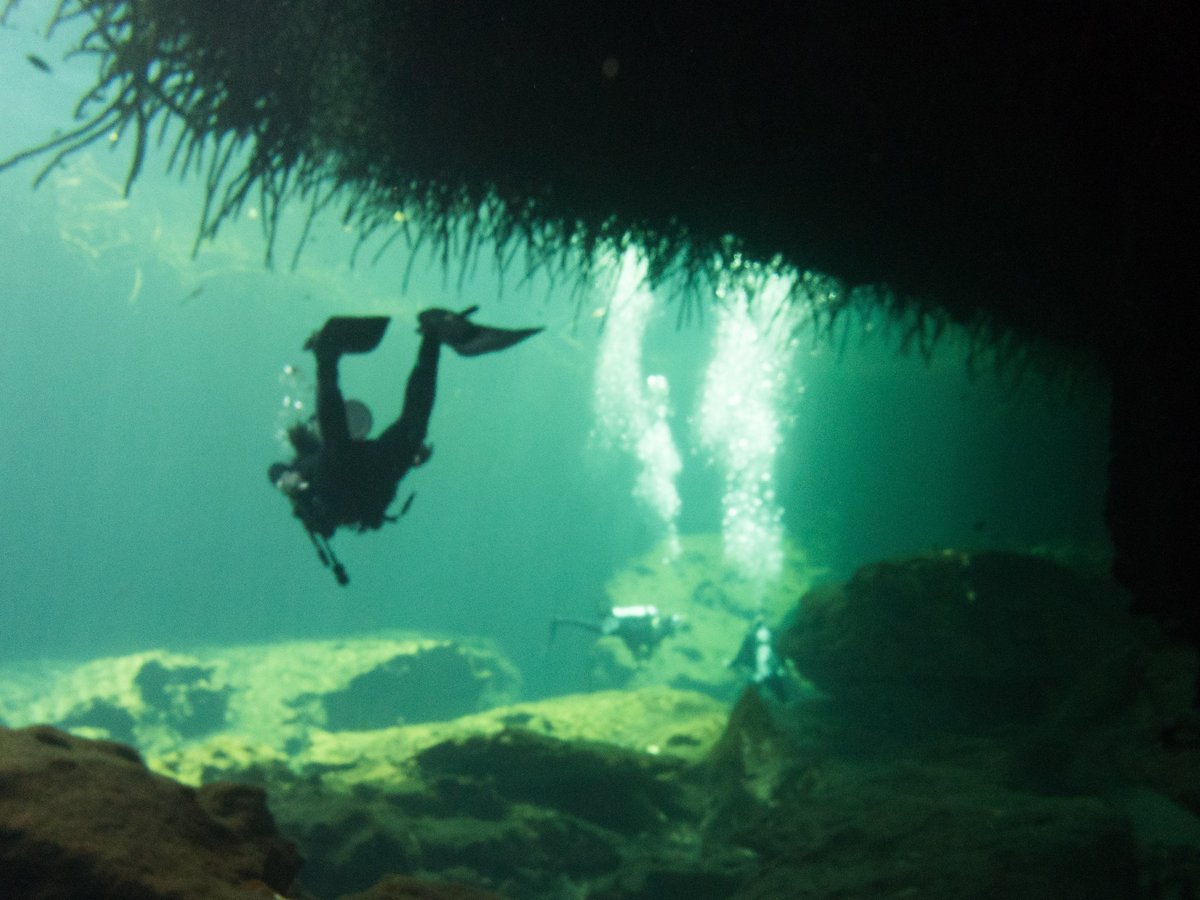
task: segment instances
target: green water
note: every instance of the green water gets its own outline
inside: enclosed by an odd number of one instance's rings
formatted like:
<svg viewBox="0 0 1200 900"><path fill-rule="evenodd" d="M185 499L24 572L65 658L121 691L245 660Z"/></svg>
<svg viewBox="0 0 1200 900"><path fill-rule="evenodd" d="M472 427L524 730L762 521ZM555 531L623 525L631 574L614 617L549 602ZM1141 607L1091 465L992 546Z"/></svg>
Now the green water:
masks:
<svg viewBox="0 0 1200 900"><path fill-rule="evenodd" d="M266 269L261 224L245 214L191 256L202 196L198 181L165 176L163 155L151 154L129 199L121 196L129 144L79 153L32 191L37 160L0 174L0 470L2 474L0 659L18 661L404 629L492 637L522 670L528 697L586 688L588 634L564 634L548 647L548 621L555 615L594 618L612 573L653 547L661 535L631 494L636 471L630 458L596 446L591 400L604 294L511 271L501 282L486 251L467 273L397 243L373 265L368 251L350 269L352 240L334 214L319 222L294 271L287 267L303 211L289 212L275 270ZM1015 389L989 375L968 379L962 339L950 332L929 361L900 353L877 321L876 334L853 333L843 349L805 339L780 413L786 429L775 480L786 533L833 577L845 577L863 563L945 547L1046 548L1095 556L1106 548L1102 518L1106 455L1104 385L1079 385L1071 394L1031 378ZM370 404L379 426L394 417L416 348L415 315L424 307L477 305L481 322L504 326L544 325L546 333L508 352L471 360L445 355L429 437L436 449L429 465L409 474L399 496L418 495L404 520L368 535L340 534L334 543L353 580L347 589L336 586L265 474L268 463L286 456L278 442L288 364L312 375L302 342L330 314L388 314L395 319L379 351L343 364L345 392ZM44 19L32 5L0 34L0 159L62 128L94 72L86 59L64 64L37 31ZM666 296L645 337L643 368L670 378L673 432L682 456L680 532L719 532L721 477L698 450L690 422L712 343L713 315L678 331ZM25 60L30 51L54 63L49 74Z"/></svg>

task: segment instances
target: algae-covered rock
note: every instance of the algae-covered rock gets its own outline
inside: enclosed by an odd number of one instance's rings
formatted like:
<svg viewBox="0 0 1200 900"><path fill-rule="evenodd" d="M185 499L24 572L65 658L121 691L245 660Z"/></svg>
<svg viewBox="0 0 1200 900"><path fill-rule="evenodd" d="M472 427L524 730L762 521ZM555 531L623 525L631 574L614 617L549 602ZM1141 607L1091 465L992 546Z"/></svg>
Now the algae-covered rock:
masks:
<svg viewBox="0 0 1200 900"><path fill-rule="evenodd" d="M734 900L774 900L781 897L917 897L950 900L967 897L1032 900L1122 900L1139 895L1136 847L1125 817L1095 797L1049 797L1010 791L991 784L985 772L948 771L935 765L873 766L840 761L829 769L826 780L814 788L778 798L773 807L731 839L748 845L773 864L762 866L748 884L729 895Z"/></svg>
<svg viewBox="0 0 1200 900"><path fill-rule="evenodd" d="M725 725L725 706L705 695L658 687L634 691L576 695L500 708L449 723L431 723L366 732L321 735L293 761L293 775L272 782L273 809L306 855L305 884L320 894L359 889L387 872L409 872L458 879L514 897L550 899L573 895L619 878L634 879L634 869L659 865L680 870L695 868L697 798L684 776L706 753Z"/></svg>
<svg viewBox="0 0 1200 900"><path fill-rule="evenodd" d="M143 751L187 737L194 737L223 727L230 693L218 666L205 664L197 656L161 651L152 651L96 660L76 664L51 662L10 667L0 670L0 707L13 725L52 723L79 735L137 743Z"/></svg>
<svg viewBox="0 0 1200 900"><path fill-rule="evenodd" d="M225 778L246 779L266 784L291 769L291 757L283 751L229 732L223 732L161 752L146 759L153 769L186 784L201 785Z"/></svg>
<svg viewBox="0 0 1200 900"><path fill-rule="evenodd" d="M773 626L825 570L812 566L803 550L788 542L781 576L767 586L744 577L725 558L719 534L700 534L681 537L682 553L673 558L662 545L613 575L605 590L608 608L597 611L601 617L613 607L654 605L664 615L679 615L684 625L659 643L652 653L637 654L617 636L599 637L594 648L593 681L599 687L637 687L662 683L682 689L702 691L724 700L733 700L746 675L728 667L747 633L759 616Z"/></svg>
<svg viewBox="0 0 1200 900"><path fill-rule="evenodd" d="M484 782L505 800L549 808L629 835L661 830L682 807L679 787L670 780L681 768L680 761L638 753L598 742L565 741L518 728L508 728L497 734L441 743L420 753L415 760L426 777L447 777Z"/></svg>
<svg viewBox="0 0 1200 900"><path fill-rule="evenodd" d="M737 846L756 858L755 874L725 895L733 900L773 900L778 897L869 897L1110 898L1137 897L1138 851L1126 815L1097 796L1081 795L1048 796L1004 784L1004 746L994 739L931 733L926 744L901 748L878 740L878 729L844 721L833 704L807 704L784 711L772 709L754 690L746 690L735 707L727 729L704 765L708 805L704 834L709 846Z"/></svg>
<svg viewBox="0 0 1200 900"><path fill-rule="evenodd" d="M395 790L409 783L420 783L417 756L434 745L479 736L491 736L516 728L562 741L600 742L640 754L694 763L703 757L724 728L727 712L725 705L706 695L660 687L629 691L616 691L581 694L505 706L446 722L432 722L345 733L312 728L305 743L285 755L231 733L217 736L153 759L152 765L187 783L200 783L218 778L239 778L252 771L269 780L284 769L309 777L318 777L324 785L348 792L364 785Z"/></svg>
<svg viewBox="0 0 1200 900"><path fill-rule="evenodd" d="M956 734L967 740L991 739L999 751L992 764L1007 786L1046 793L1111 795L1116 784L1141 785L1198 816L1196 717L1190 705L1199 662L1190 648L1173 642L1153 622L1130 616L1112 582L1092 572L1080 572L1044 558L1008 553L945 553L863 567L848 583L820 588L803 597L778 643L780 651L829 695L829 708L855 745L906 752Z"/></svg>
<svg viewBox="0 0 1200 900"><path fill-rule="evenodd" d="M0 670L0 710L12 724L51 723L86 736L116 739L134 743L152 760L176 754L185 746L210 740L239 758L247 747L271 757L307 744L311 730L337 731L381 728L399 723L446 720L512 700L519 686L518 672L491 643L412 636L303 641L204 649L185 654L155 651L76 664L50 663Z"/></svg>
<svg viewBox="0 0 1200 900"><path fill-rule="evenodd" d="M802 598L779 640L779 651L793 661L797 669L834 698L846 715L878 721L990 730L1016 722L1033 723L1047 714L1063 691L1080 677L1120 656L1130 644L1131 623L1112 584L1074 571L1046 559L999 552L972 554L949 552L863 567L846 583L816 589Z"/></svg>
<svg viewBox="0 0 1200 900"><path fill-rule="evenodd" d="M808 594L778 642L830 695L781 698L749 686L733 711L710 694L657 685L476 709L516 682L485 645L403 637L237 648L224 654L146 654L55 672L58 682L10 668L1 714L18 719L31 709L54 710L83 729L129 730L156 740L149 765L186 783L200 784L203 807L236 835L267 837L261 788L267 792L275 822L306 858L303 889L318 897L509 897L542 900L587 896L596 900L756 900L786 896L923 896L1120 897L1137 895L1140 859L1143 884L1186 884L1191 869L1144 842L1114 797L1162 797L1186 817L1195 782L1186 747L1153 747L1160 711L1184 701L1193 671L1170 654L1156 654L1157 676L1137 654L1112 653L1114 625L1129 624L1116 603L1097 602L1089 582L1052 563L1004 554L941 555L865 568L850 584ZM705 611L722 611L741 624L757 611L757 601L736 582L712 582L674 609L667 606L687 582L677 571L667 575L649 565L617 583L630 604L646 602L705 621ZM1092 767L1087 778L1047 778L1056 747L1073 747ZM405 695L424 683L434 695L458 684L467 694L444 704ZM1006 698L1002 686L1042 690L1040 705ZM1046 710L1053 727L1017 729L1029 709ZM199 731L216 698L225 698L219 729ZM278 872L246 875L251 891L284 881ZM885 729L899 719L957 727ZM648 675L659 651L637 662L637 677ZM1027 772L1017 746L1027 746L1038 777ZM14 787L0 776L0 809ZM1184 743L1190 732L1182 725L1171 734ZM982 710L962 711L975 695ZM106 820L91 806L85 819ZM644 595L657 579L667 588Z"/></svg>
<svg viewBox="0 0 1200 900"><path fill-rule="evenodd" d="M187 897L235 900L252 896L256 884L268 895L288 892L301 864L291 845L279 836L260 789L243 785L217 784L196 791L149 772L131 748L109 742L84 740L45 726L18 730L0 729L0 897L70 900L83 897L158 900Z"/></svg>
<svg viewBox="0 0 1200 900"><path fill-rule="evenodd" d="M934 896L1126 896L1136 881L1136 850L1125 816L1093 796L1040 796L1001 784L1003 751L991 742L941 742L922 756L895 759L873 750L846 753L842 730L826 703L779 709L749 688L716 744L720 726L706 730L701 752L683 758L646 743L647 725L615 731L629 746L604 742L606 729L656 713L661 735L701 719L706 697L662 688L567 698L500 709L455 723L389 729L376 735L334 735L321 763L313 752L303 770L272 785L273 810L306 854L305 885L323 895L359 890L388 871L454 879L523 900L551 900L581 896L611 900L687 897L691 900L801 896L906 896L918 889ZM673 703L680 721L667 728ZM987 891L989 882L1005 886L1003 892Z"/></svg>

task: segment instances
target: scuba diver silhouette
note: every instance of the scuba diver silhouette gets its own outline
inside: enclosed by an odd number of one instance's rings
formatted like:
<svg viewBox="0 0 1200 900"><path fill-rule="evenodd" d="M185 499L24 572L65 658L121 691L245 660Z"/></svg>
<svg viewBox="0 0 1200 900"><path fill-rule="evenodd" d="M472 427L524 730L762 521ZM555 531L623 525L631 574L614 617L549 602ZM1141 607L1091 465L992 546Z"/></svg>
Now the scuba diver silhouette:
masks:
<svg viewBox="0 0 1200 900"><path fill-rule="evenodd" d="M756 688L769 690L775 699L785 703L789 698L792 675L786 663L778 654L775 648L775 635L760 616L754 622L742 642L736 655L726 664L729 669L741 669L749 673L751 682Z"/></svg>
<svg viewBox="0 0 1200 900"><path fill-rule="evenodd" d="M542 328L503 329L477 325L467 319L479 308L473 306L459 313L433 307L418 314L418 332L422 334L417 360L408 380L403 406L399 417L375 439L367 439L348 423L347 404L338 385L338 362L343 353L367 353L377 348L389 323L390 317L332 317L303 345L314 353L317 365L316 430L308 423L298 423L289 429L288 438L297 455L291 463L275 462L268 468L269 481L290 499L295 517L301 521L323 564L331 569L339 585L349 584L347 572L328 544L339 526L355 526L359 532L381 528L385 522L395 522L409 507L411 496L397 516L387 514L404 474L428 461L433 449L424 442L434 401L439 353L444 343L463 356L474 356L505 349L539 332Z"/></svg>
<svg viewBox="0 0 1200 900"><path fill-rule="evenodd" d="M611 607L609 612L599 623L575 618L555 617L550 622L550 639L553 640L559 626L567 625L596 633L601 636L614 636L620 639L637 659L648 659L665 638L691 628L680 614L663 615L654 604Z"/></svg>

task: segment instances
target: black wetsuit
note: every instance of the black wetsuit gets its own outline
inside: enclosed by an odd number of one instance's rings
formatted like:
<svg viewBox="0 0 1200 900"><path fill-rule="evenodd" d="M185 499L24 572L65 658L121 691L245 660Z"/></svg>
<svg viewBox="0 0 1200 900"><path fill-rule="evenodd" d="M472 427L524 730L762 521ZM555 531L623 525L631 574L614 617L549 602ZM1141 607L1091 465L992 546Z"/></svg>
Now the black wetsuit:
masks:
<svg viewBox="0 0 1200 900"><path fill-rule="evenodd" d="M328 540L340 526L354 526L360 531L380 528L388 519L387 510L396 497L398 483L411 468L427 460L430 450L424 442L434 401L441 340L428 333L422 339L416 363L408 380L403 408L399 418L375 439L354 439L349 433L344 400L338 381L339 352L317 352L317 421L321 439L300 453L291 466L306 486L291 494L295 514L311 533Z"/></svg>
<svg viewBox="0 0 1200 900"><path fill-rule="evenodd" d="M340 585L350 580L328 543L338 528L351 525L360 531L376 529L398 517L387 514L400 481L410 469L425 462L432 452L425 439L434 401L440 348L444 343L463 356L475 356L508 348L538 333L542 328L503 329L473 324L468 319L476 307L457 313L433 307L418 314L419 330L423 335L415 365L409 377L401 416L375 439L362 439L351 436L345 402L338 383L338 363L342 353L367 353L377 345L388 324L387 316L333 317L305 344L317 357L317 432L305 423L294 426L288 433L297 457L290 463L273 463L268 470L269 480L290 498L295 516L301 520L323 563L331 568Z"/></svg>

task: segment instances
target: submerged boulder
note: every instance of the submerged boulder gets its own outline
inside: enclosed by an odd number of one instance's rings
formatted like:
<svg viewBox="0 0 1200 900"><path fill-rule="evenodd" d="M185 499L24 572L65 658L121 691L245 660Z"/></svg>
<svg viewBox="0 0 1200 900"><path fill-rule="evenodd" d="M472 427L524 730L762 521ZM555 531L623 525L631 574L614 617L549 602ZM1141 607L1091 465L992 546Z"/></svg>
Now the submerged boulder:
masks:
<svg viewBox="0 0 1200 900"><path fill-rule="evenodd" d="M848 582L816 589L803 597L778 640L779 651L828 695L827 713L839 729L841 746L857 752L910 754L951 741L988 741L998 751L990 764L1006 786L1040 793L1097 795L1123 808L1125 788L1145 789L1195 816L1200 816L1200 796L1195 776L1200 750L1198 719L1190 703L1200 661L1190 647L1170 640L1154 622L1130 616L1114 583L1043 558L998 552L971 554L949 552L863 567Z"/></svg>
<svg viewBox="0 0 1200 900"><path fill-rule="evenodd" d="M545 807L622 833L635 834L659 831L682 806L679 788L673 780L683 766L678 760L629 751L609 744L562 741L520 728L510 728L492 736L445 742L420 753L416 761L427 777L461 779L486 783L490 789L509 801Z"/></svg>
<svg viewBox="0 0 1200 900"><path fill-rule="evenodd" d="M737 846L757 860L753 875L728 896L734 900L772 900L779 897L828 897L1033 898L1122 898L1137 896L1139 858L1125 813L1095 796L1047 796L1003 785L1002 749L993 740L945 735L918 750L911 747L899 755L876 744L847 751L844 725L827 705L807 703L785 709L775 708L749 688L735 707L725 733L712 750L704 767L709 806L704 830L706 846Z"/></svg>
<svg viewBox="0 0 1200 900"><path fill-rule="evenodd" d="M821 690L831 695L844 715L877 722L984 731L1042 721L1081 677L1124 653L1130 647L1132 622L1114 585L1043 558L1000 552L972 554L947 551L933 555L864 566L848 582L821 587L803 596L779 638L779 651Z"/></svg>
<svg viewBox="0 0 1200 900"><path fill-rule="evenodd" d="M83 740L46 726L18 730L0 729L0 896L71 900L82 897L117 900L165 900L184 897L244 900L259 886L267 895L289 891L300 867L300 860L291 844L279 836L260 789L243 785L215 784L196 790L147 771L134 749L112 742Z"/></svg>

